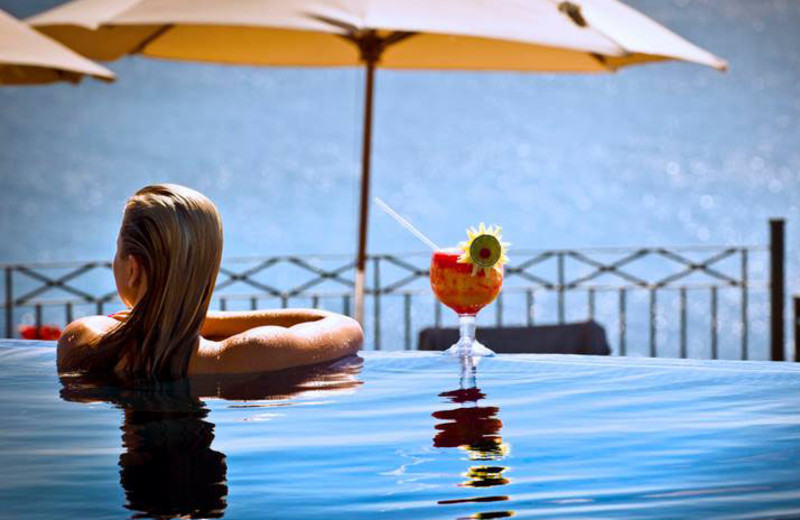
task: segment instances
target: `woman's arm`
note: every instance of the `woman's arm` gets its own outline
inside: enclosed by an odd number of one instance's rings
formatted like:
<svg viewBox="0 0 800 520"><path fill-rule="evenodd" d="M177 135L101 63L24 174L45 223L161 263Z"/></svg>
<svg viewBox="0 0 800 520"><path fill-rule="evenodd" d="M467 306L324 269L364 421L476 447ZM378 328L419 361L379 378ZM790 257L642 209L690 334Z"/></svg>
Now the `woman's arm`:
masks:
<svg viewBox="0 0 800 520"><path fill-rule="evenodd" d="M317 319L296 323L305 311L270 311L280 313L285 323L295 323L287 327L276 325L258 326L232 336L220 342L202 341L197 356L190 360L189 373L239 373L272 371L330 361L356 353L363 343L363 332L359 324L349 317L324 311L311 311Z"/></svg>
<svg viewBox="0 0 800 520"><path fill-rule="evenodd" d="M221 340L252 329L265 326L290 327L307 322L319 321L332 313L313 309L279 309L277 310L242 311L209 311L201 329L201 336Z"/></svg>

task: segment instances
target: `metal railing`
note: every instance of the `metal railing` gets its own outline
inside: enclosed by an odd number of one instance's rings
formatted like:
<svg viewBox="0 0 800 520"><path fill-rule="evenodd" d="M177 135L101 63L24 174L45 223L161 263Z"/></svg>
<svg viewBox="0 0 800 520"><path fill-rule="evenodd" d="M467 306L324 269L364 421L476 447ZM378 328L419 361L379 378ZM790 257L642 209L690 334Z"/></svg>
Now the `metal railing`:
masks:
<svg viewBox="0 0 800 520"><path fill-rule="evenodd" d="M594 319L606 327L616 354L751 359L751 320L758 324L755 335L770 359L780 360L783 353L783 264L783 221L770 221L770 246L602 248L577 250L513 250L512 262L506 266L504 289L497 301L480 314L494 316L495 326L506 326L512 313L517 315L515 322L524 325ZM296 306L323 307L350 315L354 267L353 258L341 255L232 258L223 262L212 305L222 310ZM0 266L4 273L3 332L12 338L20 321L64 324L83 314L103 314L121 307L114 289L110 262L94 262L6 264ZM456 316L433 299L428 283L430 254L424 253L371 255L368 263L367 312L364 325L368 348L413 349L416 332L425 326L441 326ZM768 319L770 324L768 342L762 326ZM691 331L708 328L702 335Z"/></svg>

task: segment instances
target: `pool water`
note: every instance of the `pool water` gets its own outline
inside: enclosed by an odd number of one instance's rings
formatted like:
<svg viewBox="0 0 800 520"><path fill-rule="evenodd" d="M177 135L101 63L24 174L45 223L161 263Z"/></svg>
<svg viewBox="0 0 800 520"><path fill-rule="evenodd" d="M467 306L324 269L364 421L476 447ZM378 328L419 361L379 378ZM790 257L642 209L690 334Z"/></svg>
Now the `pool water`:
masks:
<svg viewBox="0 0 800 520"><path fill-rule="evenodd" d="M0 341L0 517L5 518L123 518L438 519L489 518L774 519L800 517L800 366L757 362L713 362L518 355L481 360L473 378L463 377L458 363L433 353L369 353L328 366L273 375L197 379L166 384L120 387L107 382L75 377L57 378L53 344Z"/></svg>

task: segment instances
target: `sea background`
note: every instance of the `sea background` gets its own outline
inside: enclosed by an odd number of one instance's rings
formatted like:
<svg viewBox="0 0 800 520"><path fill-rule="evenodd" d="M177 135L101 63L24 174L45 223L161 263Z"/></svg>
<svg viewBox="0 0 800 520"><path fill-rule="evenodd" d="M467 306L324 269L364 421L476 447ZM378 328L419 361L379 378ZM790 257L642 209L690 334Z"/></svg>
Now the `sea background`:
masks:
<svg viewBox="0 0 800 520"><path fill-rule="evenodd" d="M727 74L690 64L669 63L630 68L611 75L556 75L450 72L377 72L372 193L381 197L442 245L457 243L466 227L482 222L502 224L505 238L523 249L582 248L599 246L766 245L768 218L787 218L788 294L800 290L800 247L796 241L800 209L800 3L787 0L634 0L629 3L683 36L731 62ZM0 89L0 262L111 259L124 200L138 188L154 182L175 182L198 189L215 201L224 217L226 257L287 254L352 254L355 250L364 71L356 69L307 69L234 67L128 58L109 64L119 77L113 85L88 80L79 85ZM419 243L373 206L369 244L371 253L420 251ZM61 3L53 0L0 0L0 8L22 18ZM753 300L751 331L753 344L766 345L766 308ZM697 349L707 348L707 334L693 338ZM673 339L672 314L662 318Z"/></svg>

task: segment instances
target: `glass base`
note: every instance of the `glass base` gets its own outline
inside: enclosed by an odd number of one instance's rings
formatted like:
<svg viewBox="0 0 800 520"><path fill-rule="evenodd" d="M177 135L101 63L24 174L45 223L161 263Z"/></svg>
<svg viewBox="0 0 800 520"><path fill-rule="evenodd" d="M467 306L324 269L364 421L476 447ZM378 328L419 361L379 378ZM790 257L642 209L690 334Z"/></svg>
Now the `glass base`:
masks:
<svg viewBox="0 0 800 520"><path fill-rule="evenodd" d="M446 355L462 357L491 357L497 354L476 340L471 343L463 343L460 341L454 344L442 353Z"/></svg>
<svg viewBox="0 0 800 520"><path fill-rule="evenodd" d="M443 352L444 355L462 357L486 357L495 356L494 352L477 341L475 337L475 315L459 315L459 328L460 336L459 341Z"/></svg>

